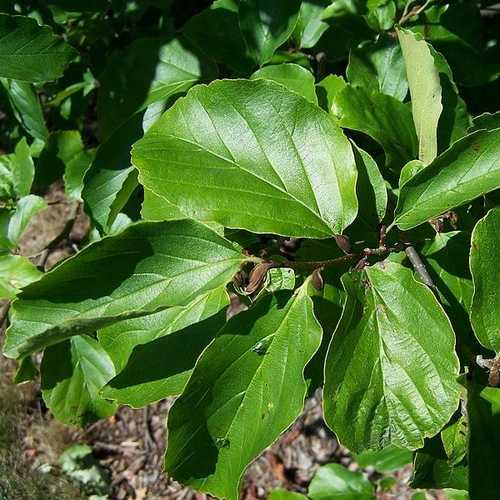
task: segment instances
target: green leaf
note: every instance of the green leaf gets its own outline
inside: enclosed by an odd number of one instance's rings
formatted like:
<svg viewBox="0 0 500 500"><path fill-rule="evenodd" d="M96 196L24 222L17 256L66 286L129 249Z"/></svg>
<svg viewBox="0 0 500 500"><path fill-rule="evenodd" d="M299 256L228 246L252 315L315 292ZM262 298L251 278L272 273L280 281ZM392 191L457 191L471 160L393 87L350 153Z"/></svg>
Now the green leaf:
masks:
<svg viewBox="0 0 500 500"><path fill-rule="evenodd" d="M217 313L229 303L228 296L224 285L199 295L191 302L184 306L173 307L142 317L118 322L99 331L98 336L99 342L109 354L118 374L124 369L135 347L152 342L160 338L182 331L195 324L201 322Z"/></svg>
<svg viewBox="0 0 500 500"><path fill-rule="evenodd" d="M235 71L237 74L246 76L250 74L255 65L247 53L246 45L240 29L238 15L238 0L215 0L210 7L189 19L182 30L183 35L203 53L217 62L221 63Z"/></svg>
<svg viewBox="0 0 500 500"><path fill-rule="evenodd" d="M500 111L495 113L484 113L480 115L473 118L472 127L468 130L471 132L484 129L488 130L492 130L500 128Z"/></svg>
<svg viewBox="0 0 500 500"><path fill-rule="evenodd" d="M96 152L95 158L85 176L82 197L84 199L87 212L104 232L108 233L116 217L128 200L131 194L138 187L137 174L131 165L130 152L133 143L142 136L142 114L136 114L121 127L117 129L109 139L100 145Z"/></svg>
<svg viewBox="0 0 500 500"><path fill-rule="evenodd" d="M355 460L358 465L363 468L372 467L378 472L392 472L402 468L406 465L411 463L413 459L413 453L408 450L390 445L378 451L366 451L355 456Z"/></svg>
<svg viewBox="0 0 500 500"><path fill-rule="evenodd" d="M455 337L449 321L430 289L414 280L411 270L386 260L367 268L362 272L343 276L343 283L348 296L341 319L334 334L325 366L325 379L324 397L325 419L345 446L356 452L368 449L382 449L390 444L409 449L421 448L424 438L436 434L451 417L459 402L460 388L456 381L459 368L458 359L454 351Z"/></svg>
<svg viewBox="0 0 500 500"><path fill-rule="evenodd" d="M19 81L2 78L1 82L7 93L12 109L17 120L32 137L45 141L49 133L45 123L42 109L37 95L31 84Z"/></svg>
<svg viewBox="0 0 500 500"><path fill-rule="evenodd" d="M377 164L369 154L357 146L353 145L358 172L357 187L357 198L363 202L360 205L357 218L347 231L351 234L358 235L365 238L366 233L376 233L379 224L385 216L388 197L385 182L380 172Z"/></svg>
<svg viewBox="0 0 500 500"><path fill-rule="evenodd" d="M237 500L239 496L239 483L247 465L278 437L296 418L302 410L306 389L303 373L305 366L321 343L321 328L314 316L312 302L306 292L307 282L287 301L290 293L282 292L274 296L266 296L247 312L240 313L231 319L201 356L185 389L170 411L168 419L169 442L164 467L171 476L187 485L230 500Z"/></svg>
<svg viewBox="0 0 500 500"><path fill-rule="evenodd" d="M389 95L400 101L404 100L408 92L408 82L406 76L405 62L402 53L400 45L394 40L387 36L381 36L374 42L370 41L365 43L359 47L351 50L349 58L349 63L346 71L349 82L354 86L363 87L367 89Z"/></svg>
<svg viewBox="0 0 500 500"><path fill-rule="evenodd" d="M298 20L293 33L293 37L300 48L312 48L317 43L321 36L328 28L328 24L322 21L322 17L326 7L330 4L330 0L304 0L301 5Z"/></svg>
<svg viewBox="0 0 500 500"><path fill-rule="evenodd" d="M309 71L296 64L281 64L267 66L256 71L251 77L251 79L267 79L278 83L303 97L313 104L317 104L317 99L315 87L314 75Z"/></svg>
<svg viewBox="0 0 500 500"><path fill-rule="evenodd" d="M374 489L372 483L359 472L355 472L351 471L339 464L332 463L320 467L313 478L309 487L308 497L312 500L328 500L332 499L347 500L370 500L375 499Z"/></svg>
<svg viewBox="0 0 500 500"><path fill-rule="evenodd" d="M406 69L411 97L413 118L419 142L419 159L428 164L438 155L438 123L443 110L442 95L439 72L430 47L424 39L409 30L398 29L397 31L406 65Z"/></svg>
<svg viewBox="0 0 500 500"><path fill-rule="evenodd" d="M462 205L480 196L500 187L500 163L498 159L500 152L500 130L487 131L482 130L471 134L456 142L447 150L436 158L430 165L420 171L401 187L396 213L395 222L401 230L407 230L417 226L449 210Z"/></svg>
<svg viewBox="0 0 500 500"><path fill-rule="evenodd" d="M169 325L163 321L159 323L157 318L146 317L144 321L134 331L129 333L136 334L138 328L145 332L148 326L153 329L148 336L153 337L156 333L157 339L137 345L133 350L126 366L108 385L103 392L105 397L136 408L142 407L170 396L177 396L182 393L198 358L224 324L226 319L226 312L222 311L214 316L215 310L202 311L202 316L197 323L195 318L185 318L192 323L181 325L187 321L180 317L177 323ZM223 304L217 304L219 308L227 305L227 295ZM126 348L131 344L126 341Z"/></svg>
<svg viewBox="0 0 500 500"><path fill-rule="evenodd" d="M0 299L12 299L16 296L20 289L37 280L43 275L27 258L17 255L0 255Z"/></svg>
<svg viewBox="0 0 500 500"><path fill-rule="evenodd" d="M421 251L426 267L437 290L441 302L450 319L459 340L460 348L459 353L465 355L466 347L472 352L477 351L478 346L473 337L469 317L470 306L472 302L473 286L468 264L470 240L470 233L458 231L435 234L434 238L425 244Z"/></svg>
<svg viewBox="0 0 500 500"><path fill-rule="evenodd" d="M468 469L464 462L454 465L447 457L440 438L437 436L427 441L424 448L415 454L414 467L414 476L411 483L411 488L432 488L434 489L451 488L463 490L468 490Z"/></svg>
<svg viewBox="0 0 500 500"><path fill-rule="evenodd" d="M366 17L368 25L373 29L377 31L382 31L391 29L394 25L396 12L396 3L392 0L367 0L367 6L369 11Z"/></svg>
<svg viewBox="0 0 500 500"><path fill-rule="evenodd" d="M390 96L376 92L371 92L365 88L348 85L336 95L333 106L333 113L337 116L340 126L362 132L373 138L385 151L385 162L388 169L398 174L403 165L417 156L418 144L410 109L404 104Z"/></svg>
<svg viewBox="0 0 500 500"><path fill-rule="evenodd" d="M338 93L346 86L346 82L342 76L334 75L330 74L322 80L316 85L319 104L320 104L322 108L329 112L332 108L335 99Z"/></svg>
<svg viewBox="0 0 500 500"><path fill-rule="evenodd" d="M275 0L271 2L264 0L239 0L239 19L240 27L247 45L249 54L257 64L262 65L269 61L277 49L286 42L291 35L297 22L301 5L301 0Z"/></svg>
<svg viewBox="0 0 500 500"><path fill-rule="evenodd" d="M99 133L102 140L108 139L114 131L124 124L132 115L143 110L152 103L167 100L183 93L199 81L209 81L217 77L217 69L214 64L201 57L183 41L176 39L169 40L158 38L145 38L136 40L128 47L107 61L106 69L101 78L97 106Z"/></svg>
<svg viewBox="0 0 500 500"><path fill-rule="evenodd" d="M477 338L483 346L500 354L500 297L498 293L498 285L500 281L500 272L498 264L499 255L500 213L500 206L490 210L486 216L478 222L474 229L472 236L470 256L470 268L474 285L474 291L470 316L472 325Z"/></svg>
<svg viewBox="0 0 500 500"><path fill-rule="evenodd" d="M228 283L246 258L229 242L202 224L192 221L180 221L160 223L139 223L128 227L118 235L105 238L89 246L48 273L39 281L25 288L12 307L11 324L8 330L4 350L7 357L17 357L31 353L77 334L89 333L118 321L141 316L170 307L186 305L198 295ZM188 247L189 258L185 255Z"/></svg>
<svg viewBox="0 0 500 500"><path fill-rule="evenodd" d="M6 236L9 243L9 248L14 249L19 243L24 233L31 221L34 215L44 209L47 205L44 199L34 195L28 195L18 200L15 210L9 219L7 227L7 232Z"/></svg>
<svg viewBox="0 0 500 500"><path fill-rule="evenodd" d="M102 388L115 374L114 368L110 358L97 341L90 337L82 335L73 337L53 346L48 347L45 351L41 366L41 386L44 402L57 419L66 424L82 426L101 418L108 417L116 411L117 405L102 398L99 393Z"/></svg>
<svg viewBox="0 0 500 500"><path fill-rule="evenodd" d="M57 144L58 151L57 155L64 165L64 172L63 177L65 188L65 192L67 196L75 199L81 199L81 195L84 183L85 175L89 168L93 159L93 155L90 151L86 150L79 131L61 131L56 133L53 137Z"/></svg>
<svg viewBox="0 0 500 500"><path fill-rule="evenodd" d="M443 444L443 446L449 461L454 465L460 463L466 455L468 446L468 428L466 417L461 416L448 425L441 433L441 437Z"/></svg>
<svg viewBox="0 0 500 500"><path fill-rule="evenodd" d="M461 85L472 86L484 85L497 79L500 74L500 65L498 57L498 45L493 41L499 37L491 36L495 31L495 27L487 28L491 21L486 21L481 12L481 5L474 2L435 2L434 6L425 10L412 25L411 29L421 34L438 50L444 55L453 69L453 73Z"/></svg>
<svg viewBox="0 0 500 500"><path fill-rule="evenodd" d="M0 77L10 78L23 81L34 82L40 82L54 80L61 76L66 66L76 55L76 51L61 38L54 35L51 29L47 26L39 26L36 20L28 17L0 14Z"/></svg>
<svg viewBox="0 0 500 500"><path fill-rule="evenodd" d="M469 386L467 404L467 410L469 421L469 433L470 431L468 460L469 468L469 493L471 499L494 498L498 495L500 484L500 477L498 473L500 466L500 457L498 452L500 445L500 435L498 431L500 427L500 388L485 387L476 382L472 381Z"/></svg>
<svg viewBox="0 0 500 500"><path fill-rule="evenodd" d="M166 218L171 214L173 205L188 217L220 223L226 227L241 228L260 233L272 233L284 235L323 238L339 233L352 222L357 212L357 200L355 196L356 172L352 150L348 141L329 115L296 94L273 82L262 80L251 81L225 80L193 88L186 97L176 102L133 148L133 163L138 168L141 185L155 194L156 207L148 210L159 213L164 198Z"/></svg>
<svg viewBox="0 0 500 500"><path fill-rule="evenodd" d="M432 241L428 242L422 250L422 255L425 257L426 265L441 295L441 302L446 305L453 306L457 302L463 309L468 312L470 308L472 300L473 288L471 276L468 270L468 250L470 239L470 234L459 231L453 231L446 233L437 233Z"/></svg>
<svg viewBox="0 0 500 500"><path fill-rule="evenodd" d="M31 155L30 148L24 136L16 145L14 153L6 155L0 155L0 198L15 198L29 195L34 177L34 164Z"/></svg>

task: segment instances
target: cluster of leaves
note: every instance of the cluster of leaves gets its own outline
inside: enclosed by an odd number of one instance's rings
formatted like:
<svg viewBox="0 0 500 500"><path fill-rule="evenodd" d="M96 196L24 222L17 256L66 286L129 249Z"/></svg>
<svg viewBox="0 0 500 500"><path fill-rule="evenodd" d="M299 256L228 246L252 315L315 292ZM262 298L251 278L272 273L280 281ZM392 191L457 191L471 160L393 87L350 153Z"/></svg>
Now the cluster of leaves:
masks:
<svg viewBox="0 0 500 500"><path fill-rule="evenodd" d="M395 446L415 452L414 487L458 490L474 499L494 498L498 491L500 395L498 261L500 146L498 15L488 1L342 0L216 0L208 7L199 2L106 0L23 2L0 2L0 68L2 105L9 110L0 122L1 148L12 153L0 156L1 233L0 282L3 298L13 299L3 354L19 360L18 381L34 375L33 353L44 351L40 371L44 401L56 417L67 423L80 425L113 414L120 403L140 407L169 396L179 396L169 414L165 469L177 480L221 498L237 499L244 469L298 417L307 394L323 386L324 418L342 443L355 453ZM43 189L61 179L67 196L81 202L93 225L86 247L44 275L16 250L32 216L44 208ZM232 317L228 290L245 311ZM312 486L311 498L326 498L319 487ZM340 477L334 489L348 476L331 468ZM366 499L373 491L362 485Z"/></svg>

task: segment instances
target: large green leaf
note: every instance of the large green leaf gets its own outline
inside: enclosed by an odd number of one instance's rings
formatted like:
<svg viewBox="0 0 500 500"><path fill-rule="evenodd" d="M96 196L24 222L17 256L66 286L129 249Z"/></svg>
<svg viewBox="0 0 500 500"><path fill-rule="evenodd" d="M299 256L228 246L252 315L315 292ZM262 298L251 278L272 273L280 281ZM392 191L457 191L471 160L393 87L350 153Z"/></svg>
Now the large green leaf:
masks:
<svg viewBox="0 0 500 500"><path fill-rule="evenodd" d="M134 41L129 47L110 58L105 71L101 77L97 108L100 137L105 141L110 135L134 114L145 109L150 104L159 101L165 101L188 90L191 86L200 81L209 81L217 76L217 69L214 64L201 57L184 41L179 39L143 38Z"/></svg>
<svg viewBox="0 0 500 500"><path fill-rule="evenodd" d="M269 61L277 48L287 41L294 29L297 22L302 0L275 0L271 2L264 0L239 0L239 23L251 57L260 65Z"/></svg>
<svg viewBox="0 0 500 500"><path fill-rule="evenodd" d="M311 48L317 43L321 36L328 28L328 24L322 21L322 17L326 7L330 4L330 0L303 0L300 8L299 17L293 33L293 37L297 44L302 48Z"/></svg>
<svg viewBox="0 0 500 500"><path fill-rule="evenodd" d="M6 155L0 155L0 198L10 198L14 199L28 195L30 192L34 177L35 171L33 160L31 156L30 148L25 138L23 138L17 143L13 153Z"/></svg>
<svg viewBox="0 0 500 500"><path fill-rule="evenodd" d="M469 491L471 500L479 500L497 497L500 486L500 477L498 473L500 466L500 456L498 452L500 445L500 388L486 387L475 381L470 381L469 386L467 404L467 411L469 419L469 452L468 456L469 472Z"/></svg>
<svg viewBox="0 0 500 500"><path fill-rule="evenodd" d="M363 87L355 87L348 85L335 96L332 110L339 120L339 124L343 127L363 132L378 142L385 152L385 165L392 171L398 174L404 164L417 157L418 144L410 109L404 104L391 96L372 91Z"/></svg>
<svg viewBox="0 0 500 500"><path fill-rule="evenodd" d="M413 119L415 124L416 132L419 139L419 159L428 164L438 155L438 122L443 110L442 97L442 91L438 69L435 64L431 49L425 40L411 31L398 29L398 35L406 65L406 69L411 97Z"/></svg>
<svg viewBox="0 0 500 500"><path fill-rule="evenodd" d="M103 393L105 397L136 408L142 407L170 396L176 396L181 394L200 355L224 324L226 319L226 312L222 311L214 316L215 311L207 309L200 318L199 322L194 318L179 319L178 323L173 323L170 330L166 324L162 322L163 330L157 326L157 319L153 317L152 326L152 333L158 335L158 339L136 346L133 350L127 364L121 372L109 382ZM193 322L188 325L186 320ZM214 308L218 306L207 304ZM142 328L146 327L143 321ZM147 316L146 321L151 318Z"/></svg>
<svg viewBox="0 0 500 500"><path fill-rule="evenodd" d="M314 77L312 73L304 68L296 64L289 64L272 65L267 66L256 71L251 77L251 79L267 79L281 84L290 90L295 92L314 104L317 104L317 100Z"/></svg>
<svg viewBox="0 0 500 500"><path fill-rule="evenodd" d="M333 337L325 367L324 403L326 420L344 445L356 452L368 449L380 449L390 444L409 449L421 448L424 438L436 434L451 417L459 402L460 388L456 380L459 368L458 359L454 351L455 337L449 321L430 289L415 281L410 270L390 261L386 261L367 268L363 271L342 277L348 296L342 316Z"/></svg>
<svg viewBox="0 0 500 500"><path fill-rule="evenodd" d="M159 223L140 223L130 226L116 236L105 238L89 246L48 273L39 281L25 288L12 307L11 325L8 330L4 350L7 357L16 357L30 353L77 334L89 333L123 319L136 317L169 307L186 305L200 294L226 284L238 270L245 258L232 244L204 225L193 221L178 221Z"/></svg>
<svg viewBox="0 0 500 500"><path fill-rule="evenodd" d="M358 465L364 468L373 467L378 472L390 472L398 470L411 463L413 459L413 453L409 450L392 446L390 445L378 451L366 451L355 456L355 460Z"/></svg>
<svg viewBox="0 0 500 500"><path fill-rule="evenodd" d="M266 296L251 309L232 318L201 356L183 393L171 409L168 420L168 444L165 467L170 475L185 484L229 500L237 500L239 496L239 483L246 466L279 436L298 416L303 406L306 389L303 373L305 366L321 343L321 328L314 316L312 302L306 291L307 283L289 299L289 292L279 292L275 297Z"/></svg>
<svg viewBox="0 0 500 500"><path fill-rule="evenodd" d="M357 48L352 49L350 53L348 66L346 72L350 83L354 85L389 95L400 101L404 100L408 92L408 82L406 76L406 72L405 63L400 46L396 41L389 37L382 36L374 42L369 41Z"/></svg>
<svg viewBox="0 0 500 500"><path fill-rule="evenodd" d="M371 500L375 498L373 484L359 472L350 471L342 465L333 463L320 467L313 478L309 487L308 497L312 500L332 500L336 499L341 500Z"/></svg>
<svg viewBox="0 0 500 500"><path fill-rule="evenodd" d="M246 45L240 29L238 15L238 0L215 0L211 6L188 20L182 31L183 35L203 53L214 60L227 66L240 75L248 76L256 65L248 55Z"/></svg>
<svg viewBox="0 0 500 500"><path fill-rule="evenodd" d="M471 134L456 142L429 165L420 171L401 187L396 213L395 222L399 228L405 230L410 229L493 190L500 186L500 130L481 130Z"/></svg>
<svg viewBox="0 0 500 500"><path fill-rule="evenodd" d="M145 317L119 322L99 332L99 341L110 355L119 375L110 381L105 391L106 397L136 407L140 407L168 396L180 394L198 357L225 322L225 312L217 313L228 305L228 296L224 286L197 296L188 306L171 308Z"/></svg>
<svg viewBox="0 0 500 500"><path fill-rule="evenodd" d="M42 109L37 95L32 85L28 83L19 81L2 78L1 82L6 90L12 109L17 120L32 137L45 141L49 134L44 118Z"/></svg>
<svg viewBox="0 0 500 500"><path fill-rule="evenodd" d="M471 310L471 321L476 336L483 346L500 354L500 296L498 288L500 281L500 269L498 263L500 252L499 244L500 232L500 206L489 211L487 215L479 221L473 231L470 255L470 265L474 286L474 292Z"/></svg>
<svg viewBox="0 0 500 500"><path fill-rule="evenodd" d="M114 376L115 372L111 359L95 339L88 336L75 336L58 344L49 347L45 350L41 368L41 386L44 402L57 419L66 424L82 426L100 418L104 418L111 415L116 411L117 405L102 398L99 393L103 386Z"/></svg>
<svg viewBox="0 0 500 500"><path fill-rule="evenodd" d="M18 293L20 288L24 287L40 278L42 274L27 258L17 255L0 255L0 299L13 299Z"/></svg>
<svg viewBox="0 0 500 500"><path fill-rule="evenodd" d="M135 347L145 344L179 331L183 330L214 315L224 307L228 305L228 296L224 285L197 296L192 302L184 306L172 307L147 316L118 322L100 330L98 334L99 342L109 354L118 374L124 369Z"/></svg>
<svg viewBox="0 0 500 500"><path fill-rule="evenodd" d="M266 80L245 81L227 80L193 88L186 97L177 101L133 148L133 162L139 171L140 182L155 195L148 208L159 214L163 198L166 218L172 213L172 204L188 217L219 223L227 227L247 229L254 232L309 237L324 238L339 233L352 222L357 212L357 200L355 195L356 171L353 153L348 141L328 114L282 86Z"/></svg>
<svg viewBox="0 0 500 500"><path fill-rule="evenodd" d="M10 78L23 81L38 82L53 80L61 76L66 66L76 56L76 51L59 37L54 35L51 29L47 26L39 26L35 19L28 17L0 14L0 77Z"/></svg>

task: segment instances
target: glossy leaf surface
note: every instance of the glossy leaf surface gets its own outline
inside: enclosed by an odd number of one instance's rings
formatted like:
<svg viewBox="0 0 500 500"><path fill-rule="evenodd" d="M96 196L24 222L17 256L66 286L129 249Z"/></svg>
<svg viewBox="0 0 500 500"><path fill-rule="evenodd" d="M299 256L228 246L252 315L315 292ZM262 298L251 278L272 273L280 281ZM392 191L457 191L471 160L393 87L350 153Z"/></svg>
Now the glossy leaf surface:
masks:
<svg viewBox="0 0 500 500"><path fill-rule="evenodd" d="M500 186L500 130L487 131L483 130L471 134L456 142L446 151L439 156L428 166L420 171L401 187L396 213L395 222L400 229L407 230L414 227L493 190Z"/></svg>
<svg viewBox="0 0 500 500"><path fill-rule="evenodd" d="M116 236L105 238L89 246L45 275L42 280L27 287L13 306L13 312L4 349L5 355L12 357L27 354L77 334L89 333L119 320L136 317L170 307L186 305L197 296L227 283L238 270L245 258L226 240L202 224L191 221L160 223L140 223L130 226Z"/></svg>
<svg viewBox="0 0 500 500"><path fill-rule="evenodd" d="M355 194L356 171L352 149L342 132L325 112L277 83L262 80L250 81L226 80L194 88L168 111L161 118L133 148L133 163L138 168L141 183L156 195L156 213L161 211L161 199L167 200L165 212L169 216L173 205L188 217L220 223L226 227L241 228L260 233L270 232L284 235L323 238L339 233L352 222L357 212L357 202Z"/></svg>
<svg viewBox="0 0 500 500"><path fill-rule="evenodd" d="M306 391L303 369L321 343L321 328L314 316L312 302L307 295L305 284L289 300L287 292L265 297L250 310L233 317L204 352L198 361L184 393L175 403L169 414L168 423L169 440L165 465L167 471L179 481L217 496L235 500L239 497L239 483L246 466L279 436L295 419L301 411Z"/></svg>
<svg viewBox="0 0 500 500"><path fill-rule="evenodd" d="M455 337L449 321L431 291L425 286L415 281L410 270L392 262L385 261L352 275L344 275L343 282L348 296L341 319L333 337L325 367L326 376L324 394L325 419L345 446L356 452L368 449L381 449L390 444L409 449L422 447L424 438L435 435L444 425L458 406L460 390L456 381L459 365L454 349Z"/></svg>

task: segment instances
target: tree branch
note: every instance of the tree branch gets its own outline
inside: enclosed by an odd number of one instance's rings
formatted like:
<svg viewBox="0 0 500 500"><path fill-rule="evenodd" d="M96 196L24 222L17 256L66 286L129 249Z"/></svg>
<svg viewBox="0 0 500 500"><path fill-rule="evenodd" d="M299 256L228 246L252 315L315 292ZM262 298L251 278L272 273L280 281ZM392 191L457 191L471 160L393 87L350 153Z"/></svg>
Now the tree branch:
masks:
<svg viewBox="0 0 500 500"><path fill-rule="evenodd" d="M435 290L437 289L422 260L416 250L413 246L406 246L405 252L408 258L415 270L419 275L423 282L432 289Z"/></svg>

